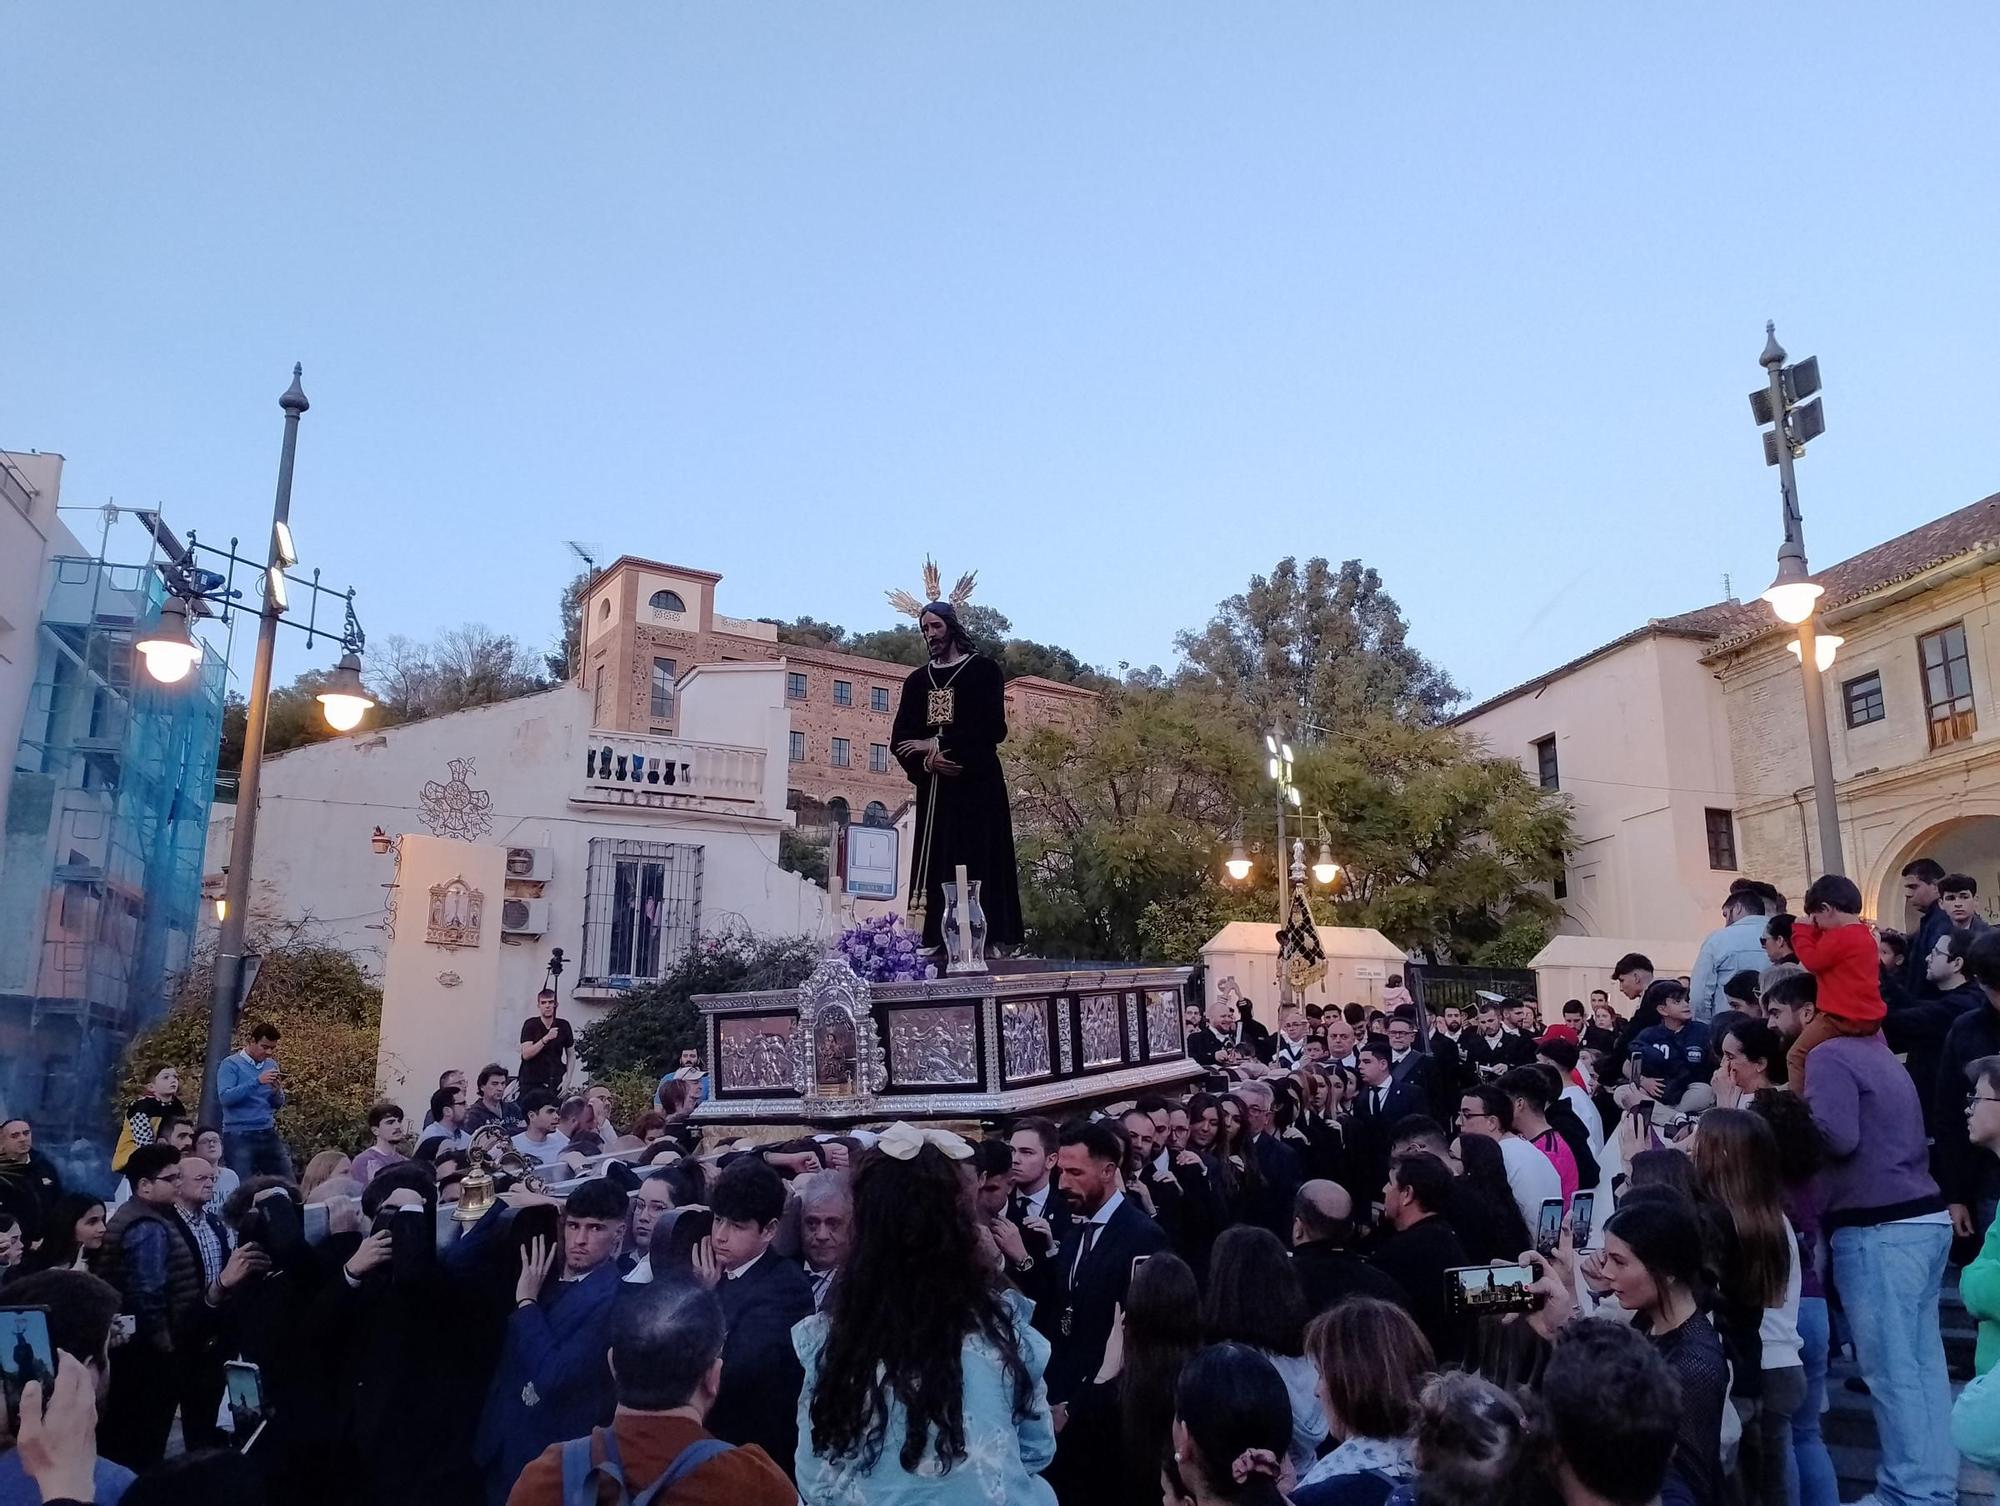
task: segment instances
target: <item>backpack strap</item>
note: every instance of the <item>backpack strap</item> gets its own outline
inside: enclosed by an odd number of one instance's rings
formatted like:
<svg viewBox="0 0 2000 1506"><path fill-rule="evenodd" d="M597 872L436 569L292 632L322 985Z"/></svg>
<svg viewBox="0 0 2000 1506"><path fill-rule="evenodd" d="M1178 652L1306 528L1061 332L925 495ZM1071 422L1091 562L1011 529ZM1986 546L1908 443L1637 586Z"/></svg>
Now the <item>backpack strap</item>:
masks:
<svg viewBox="0 0 2000 1506"><path fill-rule="evenodd" d="M655 1499L709 1460L731 1450L734 1446L718 1438L706 1437L693 1441L672 1461L661 1477L632 1500L632 1506L651 1506Z"/></svg>

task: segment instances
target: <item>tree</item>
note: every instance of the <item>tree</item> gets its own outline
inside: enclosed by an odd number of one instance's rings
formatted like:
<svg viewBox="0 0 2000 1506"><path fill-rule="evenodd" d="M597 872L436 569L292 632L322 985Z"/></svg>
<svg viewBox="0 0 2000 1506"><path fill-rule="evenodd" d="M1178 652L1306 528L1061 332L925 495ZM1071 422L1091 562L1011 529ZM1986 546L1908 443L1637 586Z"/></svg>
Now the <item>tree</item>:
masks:
<svg viewBox="0 0 2000 1506"><path fill-rule="evenodd" d="M1436 722L1463 697L1446 673L1408 644L1405 619L1375 570L1351 559L1335 570L1322 558L1313 558L1303 569L1289 556L1267 577L1254 575L1246 591L1225 599L1206 628L1176 638L1188 677L1223 690L1235 700L1243 726L1257 735L1278 724L1306 743L1381 715L1427 725Z"/></svg>
<svg viewBox="0 0 2000 1506"><path fill-rule="evenodd" d="M368 1143L366 1112L376 1099L382 992L350 955L325 940L312 921L259 930L249 944L263 959L241 1017L244 1028L258 1020L276 1025L281 1033L279 1056L289 1080L286 1106L279 1111L278 1125L299 1167L313 1153L332 1146L353 1153ZM120 1103L140 1096L147 1080L164 1065L178 1066L185 1086L198 1087L208 1032L213 974L212 946L187 970L170 1012L135 1039L129 1051ZM209 1106L199 1118L219 1125L220 1110Z"/></svg>
<svg viewBox="0 0 2000 1506"><path fill-rule="evenodd" d="M777 627L777 638L780 643L804 647L842 649L845 645L846 630L839 625L820 621L810 616L800 616L788 623L776 618L762 618L758 620Z"/></svg>
<svg viewBox="0 0 2000 1506"><path fill-rule="evenodd" d="M904 623L893 627L852 636L842 647L842 651L862 657L881 660L914 668L926 662L928 651L920 632L913 624Z"/></svg>
<svg viewBox="0 0 2000 1506"><path fill-rule="evenodd" d="M378 699L377 725L388 725L499 702L549 688L536 657L509 635L495 633L481 624L469 623L444 631L427 643L392 634L371 658L366 679Z"/></svg>
<svg viewBox="0 0 2000 1506"><path fill-rule="evenodd" d="M799 937L767 938L741 931L701 937L657 981L623 994L600 1019L585 1027L578 1037L578 1053L593 1078L613 1074L647 1074L655 1081L676 1063L682 1048L703 1046L699 1012L691 1001L696 995L798 987L820 961L824 948L817 940Z"/></svg>
<svg viewBox="0 0 2000 1506"><path fill-rule="evenodd" d="M1044 954L1123 959L1191 960L1167 950L1183 933L1166 925L1163 905L1186 904L1212 887L1226 836L1256 785L1252 745L1213 695L1200 690L1113 687L1083 728L1038 728L1011 757L1025 916L1032 944Z"/></svg>
<svg viewBox="0 0 2000 1506"><path fill-rule="evenodd" d="M559 635L555 649L544 656L543 662L550 680L556 683L565 682L575 677L580 667L580 658L583 597L596 573L594 569L586 568L566 584L559 600Z"/></svg>
<svg viewBox="0 0 2000 1506"><path fill-rule="evenodd" d="M265 753L276 753L341 736L326 723L322 707L315 697L330 679L330 671L314 670L300 674L289 685L272 689L268 700L265 733ZM233 692L226 699L217 768L220 777L232 783L241 767L247 728L247 700Z"/></svg>
<svg viewBox="0 0 2000 1506"><path fill-rule="evenodd" d="M1568 798L1538 786L1515 759L1488 755L1476 741L1453 728L1412 726L1379 719L1319 747L1301 750L1296 772L1306 812L1325 812L1336 858L1345 868L1333 902L1316 902L1318 919L1377 928L1400 946L1419 950L1434 962L1520 966L1544 946L1562 915L1548 888L1563 873L1565 856L1573 842Z"/></svg>

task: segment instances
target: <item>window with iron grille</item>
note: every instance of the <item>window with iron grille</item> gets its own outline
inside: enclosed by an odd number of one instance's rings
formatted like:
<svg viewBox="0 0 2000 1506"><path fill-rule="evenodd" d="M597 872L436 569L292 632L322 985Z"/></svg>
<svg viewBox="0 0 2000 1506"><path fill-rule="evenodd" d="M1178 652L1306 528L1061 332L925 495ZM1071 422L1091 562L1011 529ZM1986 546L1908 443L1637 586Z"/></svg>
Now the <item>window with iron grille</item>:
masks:
<svg viewBox="0 0 2000 1506"><path fill-rule="evenodd" d="M1919 642L1931 749L1935 749L1967 739L1977 730L1966 638L1962 623L1953 625L1920 637Z"/></svg>
<svg viewBox="0 0 2000 1506"><path fill-rule="evenodd" d="M1883 720L1886 715L1882 682L1878 671L1845 682L1843 689L1846 725L1851 729Z"/></svg>
<svg viewBox="0 0 2000 1506"><path fill-rule="evenodd" d="M890 693L885 687L871 687L870 694L870 705L872 712L885 713L890 710Z"/></svg>
<svg viewBox="0 0 2000 1506"><path fill-rule="evenodd" d="M789 762L798 763L805 761L806 755L806 743L805 734L801 731L794 730L789 733Z"/></svg>
<svg viewBox="0 0 2000 1506"><path fill-rule="evenodd" d="M850 765L850 743L848 739L834 737L831 741L830 763L833 767L844 768Z"/></svg>
<svg viewBox="0 0 2000 1506"><path fill-rule="evenodd" d="M836 679L833 683L833 700L836 705L847 706L852 704L852 682Z"/></svg>
<svg viewBox="0 0 2000 1506"><path fill-rule="evenodd" d="M1560 788L1555 735L1551 734L1533 744L1536 753L1539 785L1544 789L1556 789Z"/></svg>
<svg viewBox="0 0 2000 1506"><path fill-rule="evenodd" d="M786 693L788 698L802 700L806 698L808 693L808 683L807 674L800 672L787 672Z"/></svg>
<svg viewBox="0 0 2000 1506"><path fill-rule="evenodd" d="M871 772L886 773L889 767L889 750L885 744L870 744L869 767Z"/></svg>
<svg viewBox="0 0 2000 1506"><path fill-rule="evenodd" d="M676 661L669 658L654 658L652 670L650 715L655 719L670 719L672 715L673 687L676 676Z"/></svg>
<svg viewBox="0 0 2000 1506"><path fill-rule="evenodd" d="M1709 808L1704 811L1709 861L1712 870L1734 871L1738 868L1732 813L1729 809Z"/></svg>
<svg viewBox="0 0 2000 1506"><path fill-rule="evenodd" d="M643 842L612 838L591 839L585 893L582 982L594 984L658 978L683 956L699 932L704 848L696 844Z"/></svg>

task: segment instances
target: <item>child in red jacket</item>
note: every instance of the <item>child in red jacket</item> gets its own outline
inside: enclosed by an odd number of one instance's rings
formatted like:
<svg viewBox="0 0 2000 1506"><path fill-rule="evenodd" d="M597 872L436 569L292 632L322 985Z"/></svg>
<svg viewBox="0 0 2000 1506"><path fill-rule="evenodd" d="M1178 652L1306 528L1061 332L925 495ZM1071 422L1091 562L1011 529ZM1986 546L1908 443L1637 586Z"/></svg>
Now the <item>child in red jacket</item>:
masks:
<svg viewBox="0 0 2000 1506"><path fill-rule="evenodd" d="M1837 1035L1860 1036L1877 1032L1887 1011L1879 989L1880 962L1874 932L1861 917L1861 896L1855 883L1841 875L1825 875L1811 885L1803 901L1810 926L1794 927L1792 941L1798 960L1817 980L1817 1015L1786 1053L1789 1084L1793 1091L1803 1096L1807 1054L1823 1041Z"/></svg>

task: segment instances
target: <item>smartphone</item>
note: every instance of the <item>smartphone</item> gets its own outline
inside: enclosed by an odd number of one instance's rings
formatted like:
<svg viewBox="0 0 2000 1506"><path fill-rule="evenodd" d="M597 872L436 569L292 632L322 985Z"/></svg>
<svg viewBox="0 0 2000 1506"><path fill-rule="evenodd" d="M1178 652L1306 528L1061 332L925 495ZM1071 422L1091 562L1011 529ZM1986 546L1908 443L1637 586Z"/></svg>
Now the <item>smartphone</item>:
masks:
<svg viewBox="0 0 2000 1506"><path fill-rule="evenodd" d="M1572 1198L1570 1216L1572 1249L1579 1252L1588 1248L1593 1229L1594 1215L1594 1191L1578 1191Z"/></svg>
<svg viewBox="0 0 2000 1506"><path fill-rule="evenodd" d="M265 1393L260 1367L252 1362L233 1360L225 1362L225 1393L240 1451L247 1452L256 1441L268 1419Z"/></svg>
<svg viewBox="0 0 2000 1506"><path fill-rule="evenodd" d="M305 1205L302 1211L302 1231L304 1239L311 1244L323 1243L328 1236L331 1209L327 1203Z"/></svg>
<svg viewBox="0 0 2000 1506"><path fill-rule="evenodd" d="M1543 1201L1540 1207L1535 1234L1535 1249L1545 1257L1553 1253L1560 1241L1563 1210L1561 1198L1551 1198Z"/></svg>
<svg viewBox="0 0 2000 1506"><path fill-rule="evenodd" d="M1129 1277L1136 1277L1139 1269L1150 1257L1145 1253L1132 1258Z"/></svg>
<svg viewBox="0 0 2000 1506"><path fill-rule="evenodd" d="M0 1306L0 1388L4 1393L9 1431L18 1437L21 1396L26 1384L39 1381L43 1385L45 1401L55 1373L55 1356L49 1334L46 1308L39 1306Z"/></svg>
<svg viewBox="0 0 2000 1506"><path fill-rule="evenodd" d="M1541 1296L1529 1289L1537 1275L1528 1265L1504 1266L1470 1266L1450 1269L1444 1273L1446 1310L1449 1316L1460 1318L1497 1314L1534 1312L1541 1306Z"/></svg>

